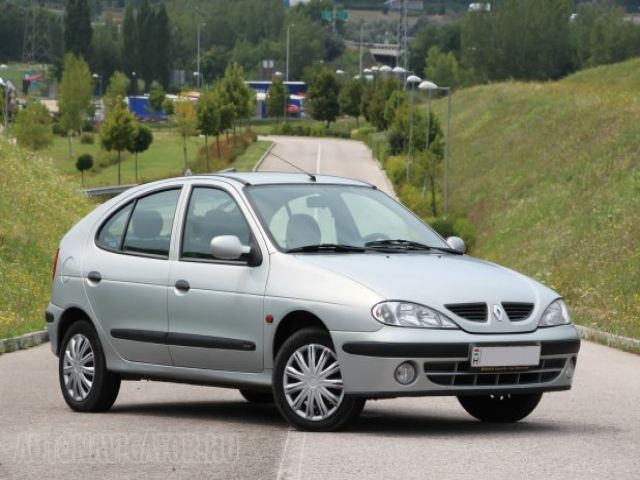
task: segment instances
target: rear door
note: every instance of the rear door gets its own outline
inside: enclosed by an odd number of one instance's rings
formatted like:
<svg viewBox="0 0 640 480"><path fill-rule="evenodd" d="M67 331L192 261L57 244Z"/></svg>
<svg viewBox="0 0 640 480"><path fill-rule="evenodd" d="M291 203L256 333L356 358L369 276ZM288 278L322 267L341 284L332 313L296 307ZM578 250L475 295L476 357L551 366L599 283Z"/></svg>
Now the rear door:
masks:
<svg viewBox="0 0 640 480"><path fill-rule="evenodd" d="M268 272L268 257L263 239L253 234L257 229L238 193L221 183L217 186L205 185L194 185L191 189L184 213L176 260L172 262L169 278L168 308L169 312L169 332L168 337L171 355L176 366L247 372L260 372L263 367L263 301ZM235 261L226 261L213 257L210 247L211 239L220 235L236 235L245 246L251 244L263 252L262 264L258 266L248 266L246 257Z"/></svg>
<svg viewBox="0 0 640 480"><path fill-rule="evenodd" d="M181 185L170 188L151 192L133 200L112 214L100 227L95 238L91 240L83 266L83 274L86 292L95 316L115 349L126 360L171 366L171 360L166 340L168 328L167 301L167 284L170 266L168 261L176 210L181 192Z"/></svg>

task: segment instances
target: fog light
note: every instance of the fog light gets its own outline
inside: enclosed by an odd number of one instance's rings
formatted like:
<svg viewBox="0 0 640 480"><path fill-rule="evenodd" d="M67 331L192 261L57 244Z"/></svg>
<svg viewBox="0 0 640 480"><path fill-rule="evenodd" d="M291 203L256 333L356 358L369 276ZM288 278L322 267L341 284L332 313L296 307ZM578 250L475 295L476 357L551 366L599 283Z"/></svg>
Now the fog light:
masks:
<svg viewBox="0 0 640 480"><path fill-rule="evenodd" d="M566 367L565 368L565 374L569 380L573 376L575 369L575 358L571 358L567 363Z"/></svg>
<svg viewBox="0 0 640 480"><path fill-rule="evenodd" d="M416 369L414 365L410 362L404 362L397 367L395 371L394 376L397 382L404 385L408 385L414 381L416 377Z"/></svg>

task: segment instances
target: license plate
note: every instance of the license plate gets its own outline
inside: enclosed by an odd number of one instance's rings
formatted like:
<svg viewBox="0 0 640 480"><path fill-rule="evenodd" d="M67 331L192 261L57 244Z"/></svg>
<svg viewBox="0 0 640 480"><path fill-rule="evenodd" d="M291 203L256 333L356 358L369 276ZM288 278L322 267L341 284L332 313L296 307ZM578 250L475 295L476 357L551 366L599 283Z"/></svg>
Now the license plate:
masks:
<svg viewBox="0 0 640 480"><path fill-rule="evenodd" d="M540 361L540 345L529 345L525 346L471 346L471 368L498 367L526 367L537 366Z"/></svg>

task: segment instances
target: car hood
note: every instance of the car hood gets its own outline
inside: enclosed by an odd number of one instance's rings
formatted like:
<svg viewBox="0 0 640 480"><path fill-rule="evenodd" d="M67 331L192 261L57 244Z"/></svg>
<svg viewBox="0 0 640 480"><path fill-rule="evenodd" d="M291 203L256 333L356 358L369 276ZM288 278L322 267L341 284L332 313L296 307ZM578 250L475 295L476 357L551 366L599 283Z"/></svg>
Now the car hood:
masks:
<svg viewBox="0 0 640 480"><path fill-rule="evenodd" d="M535 330L540 316L552 300L558 298L558 294L532 279L509 269L467 255L410 253L400 254L366 253L368 254L296 255L298 261L313 265L350 279L372 290L382 297L391 300L401 300L423 304L444 313L466 331L477 333L489 333L526 332ZM484 302L487 306L487 319L483 321L471 321L455 314L446 305ZM529 303L534 305L532 313L525 320L511 321L504 312L502 302ZM503 314L501 320L499 311L494 314L494 305L503 308Z"/></svg>

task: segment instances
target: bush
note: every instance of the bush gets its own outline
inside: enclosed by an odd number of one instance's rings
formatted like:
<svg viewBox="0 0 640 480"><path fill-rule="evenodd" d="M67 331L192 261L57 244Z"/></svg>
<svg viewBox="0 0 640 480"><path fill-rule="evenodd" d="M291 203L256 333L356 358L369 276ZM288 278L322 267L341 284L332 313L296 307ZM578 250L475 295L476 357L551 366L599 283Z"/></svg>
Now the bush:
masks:
<svg viewBox="0 0 640 480"><path fill-rule="evenodd" d="M442 237L446 238L452 236L457 236L463 239L469 251L475 243L476 238L475 234L475 230L471 222L466 217L453 215L455 216L439 217L428 222L434 230L439 233Z"/></svg>
<svg viewBox="0 0 640 480"><path fill-rule="evenodd" d="M55 135L62 136L67 136L68 132L62 126L59 122L55 122L53 125L53 132Z"/></svg>
<svg viewBox="0 0 640 480"><path fill-rule="evenodd" d="M83 132L80 137L80 143L83 144L91 144L91 145L95 143L95 139L93 134L87 132Z"/></svg>

